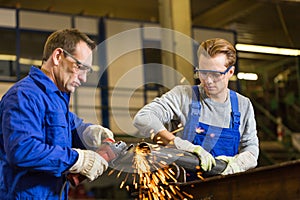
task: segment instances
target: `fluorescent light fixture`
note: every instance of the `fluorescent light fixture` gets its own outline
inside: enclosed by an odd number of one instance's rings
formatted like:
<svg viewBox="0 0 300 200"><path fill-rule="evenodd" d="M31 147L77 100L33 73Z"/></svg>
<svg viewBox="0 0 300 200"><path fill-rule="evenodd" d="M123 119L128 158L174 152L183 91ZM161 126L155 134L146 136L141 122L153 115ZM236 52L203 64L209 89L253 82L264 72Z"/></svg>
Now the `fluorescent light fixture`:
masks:
<svg viewBox="0 0 300 200"><path fill-rule="evenodd" d="M100 66L96 65L92 65L92 68L94 72L96 72L100 71Z"/></svg>
<svg viewBox="0 0 300 200"><path fill-rule="evenodd" d="M236 44L236 49L239 51L255 52L258 53L275 54L282 55L295 56L299 56L300 54L300 50L296 49L281 48L266 46L255 45L243 44Z"/></svg>
<svg viewBox="0 0 300 200"><path fill-rule="evenodd" d="M258 75L254 73L248 73L240 72L237 74L237 78L239 79L248 80L257 80L258 79Z"/></svg>
<svg viewBox="0 0 300 200"><path fill-rule="evenodd" d="M15 55L1 54L0 55L0 60L13 61L15 61L16 60L16 56Z"/></svg>
<svg viewBox="0 0 300 200"><path fill-rule="evenodd" d="M19 62L22 64L27 65L34 65L38 66L42 64L42 61L41 60L31 59L24 58L20 58Z"/></svg>

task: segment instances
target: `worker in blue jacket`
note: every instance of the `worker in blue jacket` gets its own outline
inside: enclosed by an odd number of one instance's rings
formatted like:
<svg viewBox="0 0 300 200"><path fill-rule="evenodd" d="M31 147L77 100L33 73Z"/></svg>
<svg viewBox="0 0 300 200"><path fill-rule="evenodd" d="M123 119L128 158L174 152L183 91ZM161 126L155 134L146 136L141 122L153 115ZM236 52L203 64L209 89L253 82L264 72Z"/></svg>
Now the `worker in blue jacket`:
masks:
<svg viewBox="0 0 300 200"><path fill-rule="evenodd" d="M68 199L68 185L66 177L68 173L79 173L87 177L92 182L107 169L108 165L107 161L93 150L98 147L104 139L109 138L113 139L113 133L108 129L101 126L86 123L69 110L69 104L70 96L81 83L86 82L88 73L92 72L92 51L95 47L95 43L86 35L75 29L67 29L54 32L48 38L44 47L42 66L39 68L32 66L28 75L11 87L3 97L0 104L0 198L8 200L13 199Z"/></svg>

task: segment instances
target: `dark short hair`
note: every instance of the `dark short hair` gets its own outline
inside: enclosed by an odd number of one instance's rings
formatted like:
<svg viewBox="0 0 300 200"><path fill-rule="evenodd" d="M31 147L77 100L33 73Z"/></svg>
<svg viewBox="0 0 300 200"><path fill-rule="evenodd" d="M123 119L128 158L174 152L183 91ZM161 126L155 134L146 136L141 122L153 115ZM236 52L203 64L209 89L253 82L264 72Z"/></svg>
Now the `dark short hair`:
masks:
<svg viewBox="0 0 300 200"><path fill-rule="evenodd" d="M92 50L96 47L96 43L92 40L85 34L76 29L72 28L73 29L67 29L59 30L54 32L48 37L46 42L44 46L43 57L43 62L48 60L48 59L56 48L62 48L71 53L75 52L76 46L80 41L81 41L85 42L90 48Z"/></svg>

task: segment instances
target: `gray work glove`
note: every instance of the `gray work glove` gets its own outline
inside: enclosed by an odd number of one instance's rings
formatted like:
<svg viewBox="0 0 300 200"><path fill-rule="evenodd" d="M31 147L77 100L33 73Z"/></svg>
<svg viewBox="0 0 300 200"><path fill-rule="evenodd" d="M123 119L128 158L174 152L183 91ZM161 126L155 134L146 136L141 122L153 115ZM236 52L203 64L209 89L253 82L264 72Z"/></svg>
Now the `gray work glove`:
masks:
<svg viewBox="0 0 300 200"><path fill-rule="evenodd" d="M257 165L257 161L255 157L248 151L246 151L232 157L230 156L219 156L215 158L226 162L227 163L227 167L225 169L221 174L224 175L236 173L241 172L243 172L251 168L253 168Z"/></svg>
<svg viewBox="0 0 300 200"><path fill-rule="evenodd" d="M89 150L73 149L73 150L77 151L79 155L77 160L75 163L69 170L72 173L79 173L85 176L91 181L95 180L98 177L108 168L108 164L106 160L97 153L93 151Z"/></svg>
<svg viewBox="0 0 300 200"><path fill-rule="evenodd" d="M216 162L213 156L199 145L195 145L190 142L186 140L184 140L178 137L175 137L174 142L175 147L178 149L193 153L197 154L200 159L201 163L201 168L205 171L209 171L213 168L212 167L216 165Z"/></svg>
<svg viewBox="0 0 300 200"><path fill-rule="evenodd" d="M114 142L114 136L112 132L107 128L103 127L100 125L90 125L83 131L82 136L82 140L86 148L91 150L95 150L100 147L100 146L104 140L110 139L110 141Z"/></svg>

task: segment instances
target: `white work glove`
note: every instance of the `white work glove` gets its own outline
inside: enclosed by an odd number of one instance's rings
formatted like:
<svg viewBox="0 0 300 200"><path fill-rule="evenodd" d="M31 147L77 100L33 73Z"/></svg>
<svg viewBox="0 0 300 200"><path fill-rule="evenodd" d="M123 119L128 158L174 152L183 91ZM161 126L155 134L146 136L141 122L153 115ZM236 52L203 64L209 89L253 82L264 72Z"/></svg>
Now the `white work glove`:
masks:
<svg viewBox="0 0 300 200"><path fill-rule="evenodd" d="M200 159L201 163L201 168L205 171L209 171L213 168L212 167L216 165L216 162L213 156L199 145L195 145L190 142L186 140L184 140L178 137L175 137L174 142L175 147L178 149L193 153L196 153Z"/></svg>
<svg viewBox="0 0 300 200"><path fill-rule="evenodd" d="M245 151L233 157L229 156L219 156L215 158L227 162L227 166L223 172L220 174L224 175L236 173L241 172L243 172L251 168L254 168L257 164L257 160L253 155L253 154L248 151Z"/></svg>
<svg viewBox="0 0 300 200"><path fill-rule="evenodd" d="M90 180L88 181L92 181L94 180L99 176L108 168L108 164L106 160L97 153L93 151L89 150L73 149L73 150L77 151L79 155L77 160L76 163L68 170L72 173L79 173L85 176Z"/></svg>
<svg viewBox="0 0 300 200"><path fill-rule="evenodd" d="M112 132L107 128L102 127L101 125L90 125L83 131L82 136L82 140L86 148L91 150L95 150L100 147L101 144L104 140L109 138L113 143L114 141L114 136Z"/></svg>

